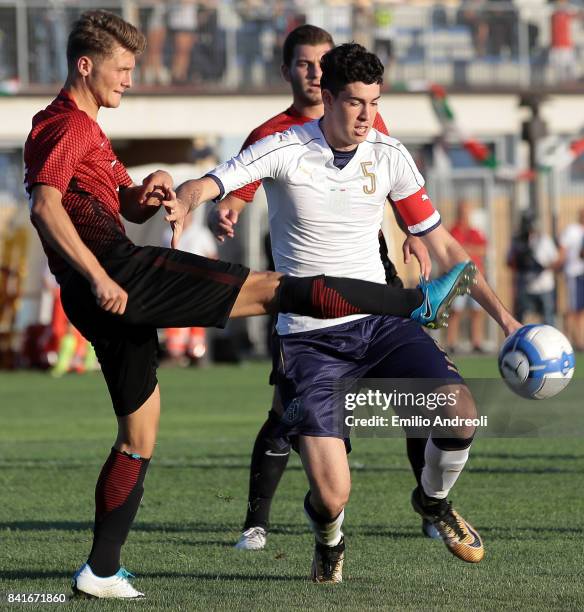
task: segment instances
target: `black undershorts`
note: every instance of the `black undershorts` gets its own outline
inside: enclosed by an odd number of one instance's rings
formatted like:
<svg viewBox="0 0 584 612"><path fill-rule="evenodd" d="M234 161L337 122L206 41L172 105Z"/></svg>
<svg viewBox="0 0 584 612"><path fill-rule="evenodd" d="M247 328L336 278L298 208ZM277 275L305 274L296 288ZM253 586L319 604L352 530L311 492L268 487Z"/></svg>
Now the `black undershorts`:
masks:
<svg viewBox="0 0 584 612"><path fill-rule="evenodd" d="M176 327L224 327L243 284L250 270L242 265L207 259L182 251L158 247L138 247L128 241L114 246L106 256L100 256L100 262L110 277L128 293L127 311L121 316L108 313L98 306L88 281L77 273L72 273L62 287L61 295L64 309L70 321L94 345L111 397L117 416L125 416L137 410L151 395L157 384L156 374L158 345L157 328Z"/></svg>

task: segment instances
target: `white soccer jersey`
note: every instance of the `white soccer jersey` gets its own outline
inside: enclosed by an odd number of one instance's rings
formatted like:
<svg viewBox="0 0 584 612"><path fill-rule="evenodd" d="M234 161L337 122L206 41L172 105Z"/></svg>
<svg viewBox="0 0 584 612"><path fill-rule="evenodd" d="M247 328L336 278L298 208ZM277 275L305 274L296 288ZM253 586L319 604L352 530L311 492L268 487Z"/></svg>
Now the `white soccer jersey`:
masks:
<svg viewBox="0 0 584 612"><path fill-rule="evenodd" d="M310 276L321 274L361 279L385 284L385 276L379 253L378 232L381 226L386 197L391 197L412 233L418 235L428 232L440 223L440 217L423 189L424 181L409 153L399 141L372 129L349 163L342 170L333 165L334 155L320 128L318 120L261 139L210 173L221 182L226 194L261 178L267 195L273 257L277 271L294 276ZM360 315L324 320L299 315L279 314L277 330L281 335L337 325L364 316Z"/></svg>

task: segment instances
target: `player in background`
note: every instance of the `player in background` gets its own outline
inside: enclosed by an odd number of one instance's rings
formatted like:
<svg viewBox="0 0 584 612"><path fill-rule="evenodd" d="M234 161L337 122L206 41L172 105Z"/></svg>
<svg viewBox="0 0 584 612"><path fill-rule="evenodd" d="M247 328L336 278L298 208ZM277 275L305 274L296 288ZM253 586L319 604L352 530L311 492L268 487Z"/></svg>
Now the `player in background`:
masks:
<svg viewBox="0 0 584 612"><path fill-rule="evenodd" d="M441 224L440 218L424 188L424 181L403 144L373 129L384 69L378 58L357 44L343 44L322 56L321 90L325 110L323 118L261 139L201 179L181 184L176 194L188 210L207 198L218 198L258 179L265 179L275 270L303 278L322 268L333 274L342 269L347 276L384 283L385 279L375 240L380 227L387 195L393 200L411 232L421 236L440 265L474 267L467 254ZM450 359L417 323L389 317L355 315L322 322L311 317L280 315L277 322L278 342L274 349L277 390L285 412L280 422L283 433L297 437L299 451L310 486L303 506L316 540L311 575L315 582L341 582L344 556L343 513L350 494L350 477L344 440L345 430L339 422L337 380L420 378L442 380L434 392L453 393L458 398L451 417L474 418L477 412L472 396ZM449 428L448 437L433 436L427 441L421 483L412 494L413 509L435 525L448 549L463 561L479 562L485 553L479 534L455 511L446 499L466 463L475 428L465 424ZM520 327L480 275L472 294L508 334ZM323 283L323 291L334 290L334 284Z"/></svg>
<svg viewBox="0 0 584 612"><path fill-rule="evenodd" d="M281 70L283 78L290 84L293 99L290 107L253 130L242 145L242 150L266 136L321 118L324 112L320 83L320 58L334 47L334 41L328 32L318 27L307 24L296 28L288 35L283 45ZM257 434L251 457L247 511L242 533L235 547L241 550L260 550L265 547L269 523L269 517L272 500L289 459L291 446L288 439L276 435L281 415L281 409L275 393L267 418ZM211 210L208 224L220 242L233 235L233 226L237 223L239 215L246 205L252 201L261 182L255 181L226 196L219 205ZM420 239L408 233L403 248L405 263L409 263L412 253L419 259L422 276L429 278L431 263L427 250ZM407 438L407 451L415 476L419 480L424 460L425 441L418 438ZM393 264L387 255L387 245L380 231L380 253L386 272L386 279L389 284L401 283ZM388 136L388 130L379 112L375 117L373 127ZM424 521L423 532L431 537L437 537L437 533L430 523ZM396 213L402 228L404 224Z"/></svg>
<svg viewBox="0 0 584 612"><path fill-rule="evenodd" d="M243 266L208 259L174 249L136 246L127 238L119 214L136 224L145 222L164 206L167 220L173 227L173 247L180 238L187 209L174 195L172 177L162 170L151 174L139 186L133 183L96 120L100 107L117 108L125 91L131 87L136 57L145 47L145 37L133 26L110 12L98 10L85 12L73 26L67 45L68 77L57 97L34 117L24 152L26 189L31 201L31 221L39 233L50 267L61 288L63 306L70 321L94 345L111 397L118 424L117 437L99 476L95 493L94 541L88 559L74 576L73 587L78 593L100 598L135 598L143 595L131 585L129 573L120 566L120 555L142 497L144 480L154 448L160 413L160 398L157 377L157 327L224 326L229 317L252 316L290 309L304 315L329 318L353 312L391 313L430 320L424 313L427 306L442 312L464 280L461 270L414 290L400 290L361 280L326 277L294 278L272 272L252 272ZM214 179L202 179L200 193L210 189L217 190Z"/></svg>

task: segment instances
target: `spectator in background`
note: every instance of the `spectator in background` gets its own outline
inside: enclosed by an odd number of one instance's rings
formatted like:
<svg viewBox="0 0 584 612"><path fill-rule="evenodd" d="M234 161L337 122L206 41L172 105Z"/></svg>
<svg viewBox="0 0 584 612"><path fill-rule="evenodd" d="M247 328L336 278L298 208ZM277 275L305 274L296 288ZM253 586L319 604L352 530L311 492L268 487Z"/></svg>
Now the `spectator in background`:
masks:
<svg viewBox="0 0 584 612"><path fill-rule="evenodd" d="M568 292L568 307L566 315L566 332L575 349L580 351L584 350L584 207L578 211L578 221L567 226L560 237L561 259L564 266L564 270Z"/></svg>
<svg viewBox="0 0 584 612"><path fill-rule="evenodd" d="M237 33L237 55L241 65L240 85L244 88L263 83L265 79L264 51L263 44L265 28L271 28L271 6L261 0L236 0L236 9L241 19L241 23Z"/></svg>
<svg viewBox="0 0 584 612"><path fill-rule="evenodd" d="M515 316L523 324L526 313L533 313L541 316L543 324L555 325L555 282L554 271L560 264L559 253L552 238L539 230L538 223L530 215L522 217L519 233L513 237L507 259L507 263L515 273Z"/></svg>
<svg viewBox="0 0 584 612"><path fill-rule="evenodd" d="M67 75L67 64L65 51L69 26L64 0L52 0L39 7L30 8L30 20L32 37L33 77L36 83L51 84L64 81Z"/></svg>
<svg viewBox="0 0 584 612"><path fill-rule="evenodd" d="M275 0L273 6L272 20L273 35L271 38L272 48L269 54L270 59L266 67L267 77L267 84L275 84L279 86L281 83L281 50L289 33L298 27L306 23L306 16L297 5L295 1L285 0Z"/></svg>
<svg viewBox="0 0 584 612"><path fill-rule="evenodd" d="M373 50L385 67L385 73L388 74L393 63L394 56L393 39L395 35L393 24L393 9L389 4L383 3L376 3L374 9L373 17L374 23L374 37Z"/></svg>
<svg viewBox="0 0 584 612"><path fill-rule="evenodd" d="M194 45L197 39L198 13L197 0L183 0L168 4L159 1L154 6L148 20L147 29L147 44L143 72L143 82L148 85L154 84L167 85L171 82L175 84L186 84L190 78L191 59ZM172 55L170 71L165 64L164 54L168 31L172 32Z"/></svg>
<svg viewBox="0 0 584 612"><path fill-rule="evenodd" d="M470 31L475 52L478 57L486 56L487 42L489 31L488 23L483 10L484 0L463 0L457 15L457 23L468 27Z"/></svg>
<svg viewBox="0 0 584 612"><path fill-rule="evenodd" d="M555 7L551 15L551 21L550 25L551 33L551 39L549 55L549 64L553 71L552 77L554 82L574 81L577 76L577 59L572 34L572 22L574 18L582 16L582 12L571 6L567 0L555 0Z"/></svg>
<svg viewBox="0 0 584 612"><path fill-rule="evenodd" d="M6 51L6 35L0 24L0 82L1 82L13 76L12 71L8 66L8 63Z"/></svg>
<svg viewBox="0 0 584 612"><path fill-rule="evenodd" d="M199 6L197 17L198 29L195 51L191 59L193 63L191 68L202 81L210 81L216 83L222 80L226 66L226 31L220 27L218 6L219 0L201 0Z"/></svg>
<svg viewBox="0 0 584 612"><path fill-rule="evenodd" d="M470 339L473 352L482 353L484 317L482 307L469 295L457 297L453 303L447 331L447 344L449 352L455 352L460 349L458 345L459 337L460 323L462 316L466 311L470 317ZM487 240L484 234L471 224L472 205L467 200L460 200L457 204L457 215L455 223L451 229L451 234L463 247L477 266L481 273L485 273L484 261L486 253Z"/></svg>
<svg viewBox="0 0 584 612"><path fill-rule="evenodd" d="M198 20L197 19L197 5L196 0L182 0L181 2L171 4L168 9L168 29L173 32L173 52L171 70L171 76L173 84L186 84L189 80L189 72L193 47L196 41Z"/></svg>
<svg viewBox="0 0 584 612"><path fill-rule="evenodd" d="M352 7L352 40L368 49L371 48L371 24L374 17L373 7L370 0L354 0Z"/></svg>
<svg viewBox="0 0 584 612"><path fill-rule="evenodd" d="M167 9L163 0L158 0L153 7L147 22L146 29L147 45L144 59L142 80L144 84L149 85L155 84L166 85L170 84L170 73L164 62L164 47L167 33L166 22L166 13Z"/></svg>
<svg viewBox="0 0 584 612"><path fill-rule="evenodd" d="M488 30L487 51L488 55L498 58L516 58L518 54L518 15L517 10L512 0L487 0L486 8L487 10L486 14L488 21Z"/></svg>

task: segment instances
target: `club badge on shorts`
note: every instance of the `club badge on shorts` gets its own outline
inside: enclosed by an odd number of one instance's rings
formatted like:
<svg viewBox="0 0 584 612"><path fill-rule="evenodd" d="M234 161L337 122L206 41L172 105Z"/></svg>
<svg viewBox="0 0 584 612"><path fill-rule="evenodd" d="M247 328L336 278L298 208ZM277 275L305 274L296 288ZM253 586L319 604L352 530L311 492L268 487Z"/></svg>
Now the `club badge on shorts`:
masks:
<svg viewBox="0 0 584 612"><path fill-rule="evenodd" d="M285 411L282 417L282 422L288 426L292 426L298 423L302 420L303 416L303 409L300 397L295 397L297 398L292 399Z"/></svg>

